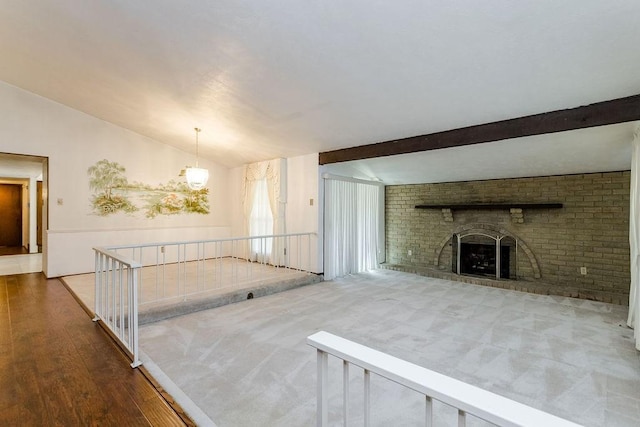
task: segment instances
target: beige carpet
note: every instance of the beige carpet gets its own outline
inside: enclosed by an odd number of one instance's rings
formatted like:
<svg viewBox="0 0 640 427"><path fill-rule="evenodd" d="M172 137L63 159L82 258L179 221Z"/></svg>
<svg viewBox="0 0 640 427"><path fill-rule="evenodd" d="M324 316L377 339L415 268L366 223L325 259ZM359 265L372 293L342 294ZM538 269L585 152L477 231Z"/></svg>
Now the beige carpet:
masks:
<svg viewBox="0 0 640 427"><path fill-rule="evenodd" d="M625 326L626 307L556 296L542 296L381 270L322 283L151 324L141 327L141 348L165 374L219 426L314 426L316 398L316 351L305 344L306 337L319 330L325 330L586 426L640 426L640 353L633 348L632 331ZM424 425L423 397L375 376L372 381L373 426L403 426ZM330 358L330 425L341 424L341 365ZM353 425L362 425L362 370L351 368L351 380ZM435 405L437 426L456 425L456 414L451 408ZM484 425L480 421L471 419L467 425Z"/></svg>

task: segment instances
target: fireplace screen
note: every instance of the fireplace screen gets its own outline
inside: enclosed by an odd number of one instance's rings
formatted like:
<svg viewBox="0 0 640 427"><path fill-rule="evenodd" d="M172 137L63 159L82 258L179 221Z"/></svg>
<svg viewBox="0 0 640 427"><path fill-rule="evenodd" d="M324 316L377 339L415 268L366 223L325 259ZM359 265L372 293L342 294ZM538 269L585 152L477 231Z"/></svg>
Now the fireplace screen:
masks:
<svg viewBox="0 0 640 427"><path fill-rule="evenodd" d="M516 271L517 243L515 239L509 236L496 235L475 232L454 234L452 238L452 271L458 274L493 278L498 279L516 279Z"/></svg>

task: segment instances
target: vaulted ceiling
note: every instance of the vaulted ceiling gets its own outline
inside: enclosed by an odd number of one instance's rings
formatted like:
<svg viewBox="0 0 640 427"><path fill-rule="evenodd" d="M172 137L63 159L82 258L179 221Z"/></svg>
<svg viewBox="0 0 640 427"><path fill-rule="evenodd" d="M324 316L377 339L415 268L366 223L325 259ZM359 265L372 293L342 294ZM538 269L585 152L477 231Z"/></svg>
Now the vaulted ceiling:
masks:
<svg viewBox="0 0 640 427"><path fill-rule="evenodd" d="M436 0L252 1L231 0L155 1L101 0L91 1L3 1L0 8L0 80L186 151L194 150L193 126L201 127L201 155L230 167L254 161L312 153L425 134L599 102L640 93L640 3L636 0L532 0L440 1ZM502 163L521 174L557 171L548 164L568 165L566 171L628 169L628 146L635 124L625 124L582 133L573 138L560 135L528 139L508 148L508 160L489 166L492 171ZM467 147L423 154L437 175L465 156L490 156L497 143L477 145L474 152ZM377 166L374 160L349 172L398 182L422 179L402 177L401 155ZM588 149L590 154L573 166L575 154ZM471 179L491 174L468 174Z"/></svg>

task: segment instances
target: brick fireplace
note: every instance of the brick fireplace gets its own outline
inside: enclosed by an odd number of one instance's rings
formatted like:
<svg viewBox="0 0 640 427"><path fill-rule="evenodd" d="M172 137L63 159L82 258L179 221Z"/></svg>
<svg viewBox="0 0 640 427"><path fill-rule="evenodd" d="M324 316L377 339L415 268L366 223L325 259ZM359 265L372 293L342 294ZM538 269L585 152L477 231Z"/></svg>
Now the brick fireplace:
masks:
<svg viewBox="0 0 640 427"><path fill-rule="evenodd" d="M466 182L386 186L386 267L441 277L452 277L457 280L523 290L627 304L630 278L628 231L630 172L614 172Z"/></svg>

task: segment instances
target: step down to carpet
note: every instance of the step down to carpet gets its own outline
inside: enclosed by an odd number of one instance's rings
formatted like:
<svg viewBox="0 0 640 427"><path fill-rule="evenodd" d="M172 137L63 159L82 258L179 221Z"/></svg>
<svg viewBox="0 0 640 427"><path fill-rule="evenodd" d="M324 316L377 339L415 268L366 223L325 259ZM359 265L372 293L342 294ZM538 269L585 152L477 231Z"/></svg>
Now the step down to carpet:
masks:
<svg viewBox="0 0 640 427"><path fill-rule="evenodd" d="M285 291L307 285L321 282L323 279L323 275L313 274L308 274L301 277L300 276L271 283L258 283L254 286L247 286L240 289L235 289L225 293L217 293L213 295L200 294L191 296L186 300L174 302L167 302L147 306L141 305L139 312L139 325L151 323L170 318L226 305Z"/></svg>

